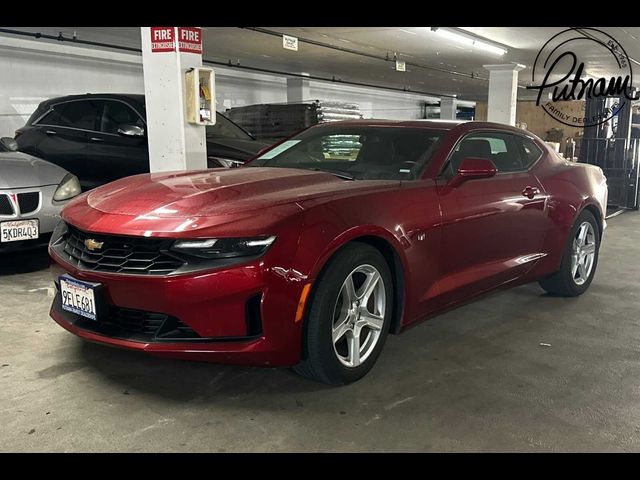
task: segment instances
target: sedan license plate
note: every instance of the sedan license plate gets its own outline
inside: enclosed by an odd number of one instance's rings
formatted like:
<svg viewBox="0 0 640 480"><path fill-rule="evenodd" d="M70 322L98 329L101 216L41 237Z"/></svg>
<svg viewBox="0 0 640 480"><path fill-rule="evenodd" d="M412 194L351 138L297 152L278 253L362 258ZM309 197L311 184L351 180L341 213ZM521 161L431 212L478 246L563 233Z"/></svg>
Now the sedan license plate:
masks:
<svg viewBox="0 0 640 480"><path fill-rule="evenodd" d="M65 310L93 320L97 320L96 289L100 284L93 284L77 280L67 275L59 276L59 280L62 308Z"/></svg>
<svg viewBox="0 0 640 480"><path fill-rule="evenodd" d="M0 242L10 242L26 240L31 240L39 238L39 224L37 219L8 221L0 223Z"/></svg>

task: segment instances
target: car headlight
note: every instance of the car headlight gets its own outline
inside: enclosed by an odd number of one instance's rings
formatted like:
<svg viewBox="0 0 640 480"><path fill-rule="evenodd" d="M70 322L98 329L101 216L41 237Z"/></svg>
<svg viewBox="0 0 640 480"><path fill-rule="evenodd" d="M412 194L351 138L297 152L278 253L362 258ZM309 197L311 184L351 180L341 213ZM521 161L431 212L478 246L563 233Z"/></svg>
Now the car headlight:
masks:
<svg viewBox="0 0 640 480"><path fill-rule="evenodd" d="M243 238L196 239L184 240L177 240L171 247L172 251L196 257L210 259L218 259L262 255L272 245L276 238L274 235L267 237Z"/></svg>
<svg viewBox="0 0 640 480"><path fill-rule="evenodd" d="M208 156L208 160L213 163L217 163L226 168L233 168L238 167L244 165L245 162L243 161L232 159L213 156Z"/></svg>
<svg viewBox="0 0 640 480"><path fill-rule="evenodd" d="M56 201L60 201L67 200L76 196L81 193L81 187L78 179L75 175L67 174L63 179L56 190L53 199Z"/></svg>

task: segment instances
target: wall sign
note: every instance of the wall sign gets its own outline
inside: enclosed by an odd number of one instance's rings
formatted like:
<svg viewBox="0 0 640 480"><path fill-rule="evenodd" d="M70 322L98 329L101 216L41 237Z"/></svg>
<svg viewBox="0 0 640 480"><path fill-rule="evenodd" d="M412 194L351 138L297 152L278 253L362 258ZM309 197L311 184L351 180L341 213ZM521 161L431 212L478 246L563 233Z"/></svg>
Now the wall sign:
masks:
<svg viewBox="0 0 640 480"><path fill-rule="evenodd" d="M406 71L406 65L405 61L402 61L396 60L396 70L398 71L402 71L402 72Z"/></svg>
<svg viewBox="0 0 640 480"><path fill-rule="evenodd" d="M181 52L202 54L202 29L198 27L178 27L178 50Z"/></svg>
<svg viewBox="0 0 640 480"><path fill-rule="evenodd" d="M174 27L150 27L151 43L151 52L170 52L175 51L175 41L174 34L175 30Z"/></svg>
<svg viewBox="0 0 640 480"><path fill-rule="evenodd" d="M283 35L283 48L295 51L298 51L298 38L293 36Z"/></svg>
<svg viewBox="0 0 640 480"><path fill-rule="evenodd" d="M178 51L188 53L202 54L202 29L198 27L177 27L177 42L175 36L176 27L150 27L151 41L151 52L172 52L176 51L176 42Z"/></svg>

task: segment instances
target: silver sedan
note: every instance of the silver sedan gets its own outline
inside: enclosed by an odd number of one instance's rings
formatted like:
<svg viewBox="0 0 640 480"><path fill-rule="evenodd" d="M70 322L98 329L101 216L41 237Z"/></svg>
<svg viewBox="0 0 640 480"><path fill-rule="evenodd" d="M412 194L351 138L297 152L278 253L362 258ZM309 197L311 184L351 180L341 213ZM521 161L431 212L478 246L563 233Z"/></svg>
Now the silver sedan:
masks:
<svg viewBox="0 0 640 480"><path fill-rule="evenodd" d="M0 167L0 254L39 247L46 246L53 230L60 218L60 211L67 201L81 193L80 185L76 177L58 166L32 156L14 151L11 139L3 138L0 148Z"/></svg>

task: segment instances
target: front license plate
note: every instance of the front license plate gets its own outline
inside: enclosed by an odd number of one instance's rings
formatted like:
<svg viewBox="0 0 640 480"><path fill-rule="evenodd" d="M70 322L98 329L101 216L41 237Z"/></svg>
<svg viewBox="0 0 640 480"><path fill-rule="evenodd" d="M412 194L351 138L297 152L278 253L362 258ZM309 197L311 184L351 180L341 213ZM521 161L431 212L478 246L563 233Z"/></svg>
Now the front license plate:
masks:
<svg viewBox="0 0 640 480"><path fill-rule="evenodd" d="M77 280L65 275L59 277L59 281L62 304L62 309L93 320L97 320L96 295L96 288L100 285L96 284L92 284Z"/></svg>
<svg viewBox="0 0 640 480"><path fill-rule="evenodd" d="M28 220L8 221L0 223L0 242L9 242L35 239L39 238L39 224L37 219Z"/></svg>

